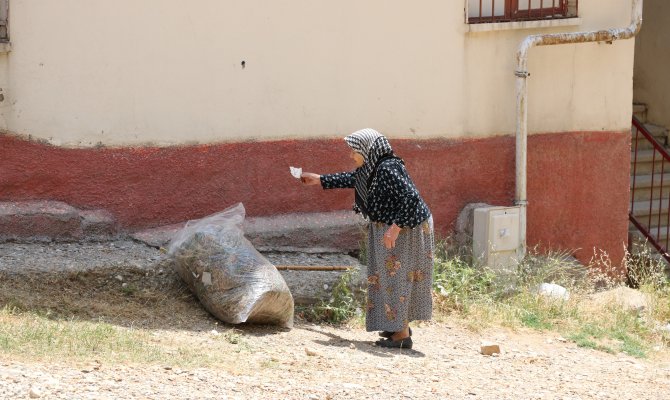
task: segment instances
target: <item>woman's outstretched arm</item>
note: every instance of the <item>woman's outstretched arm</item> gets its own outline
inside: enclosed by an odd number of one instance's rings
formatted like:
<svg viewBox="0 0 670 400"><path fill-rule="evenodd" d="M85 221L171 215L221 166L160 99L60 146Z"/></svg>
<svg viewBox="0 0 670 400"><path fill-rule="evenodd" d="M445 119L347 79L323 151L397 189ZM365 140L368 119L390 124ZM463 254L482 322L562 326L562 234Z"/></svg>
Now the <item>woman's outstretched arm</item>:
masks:
<svg viewBox="0 0 670 400"><path fill-rule="evenodd" d="M304 172L301 176L302 182L306 185L314 185L321 183L323 189L348 188L354 188L355 184L354 171L350 172L345 172L330 174L319 175L314 173Z"/></svg>

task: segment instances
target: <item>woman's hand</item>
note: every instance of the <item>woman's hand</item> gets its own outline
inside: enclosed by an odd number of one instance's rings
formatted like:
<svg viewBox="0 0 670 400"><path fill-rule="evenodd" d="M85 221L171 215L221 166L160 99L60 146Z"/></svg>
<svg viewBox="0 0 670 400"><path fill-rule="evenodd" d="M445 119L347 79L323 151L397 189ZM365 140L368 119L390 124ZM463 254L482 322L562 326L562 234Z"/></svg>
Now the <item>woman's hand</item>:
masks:
<svg viewBox="0 0 670 400"><path fill-rule="evenodd" d="M301 174L301 181L306 185L315 185L320 184L320 175L312 173L305 172Z"/></svg>
<svg viewBox="0 0 670 400"><path fill-rule="evenodd" d="M384 246L388 249L394 248L398 236L401 230L402 229L395 224L393 224L385 233L383 237L383 242Z"/></svg>

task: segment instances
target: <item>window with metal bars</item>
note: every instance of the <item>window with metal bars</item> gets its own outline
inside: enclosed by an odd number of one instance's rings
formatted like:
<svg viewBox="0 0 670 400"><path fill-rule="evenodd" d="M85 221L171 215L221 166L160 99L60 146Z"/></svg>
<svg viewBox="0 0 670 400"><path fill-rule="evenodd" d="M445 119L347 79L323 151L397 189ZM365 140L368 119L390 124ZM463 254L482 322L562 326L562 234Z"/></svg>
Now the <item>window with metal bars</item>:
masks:
<svg viewBox="0 0 670 400"><path fill-rule="evenodd" d="M9 4L9 0L0 0L0 43L9 41L8 22L8 18L9 14L8 11Z"/></svg>
<svg viewBox="0 0 670 400"><path fill-rule="evenodd" d="M467 7L467 22L471 24L482 23L505 22L572 18L578 16L578 0L468 0Z"/></svg>

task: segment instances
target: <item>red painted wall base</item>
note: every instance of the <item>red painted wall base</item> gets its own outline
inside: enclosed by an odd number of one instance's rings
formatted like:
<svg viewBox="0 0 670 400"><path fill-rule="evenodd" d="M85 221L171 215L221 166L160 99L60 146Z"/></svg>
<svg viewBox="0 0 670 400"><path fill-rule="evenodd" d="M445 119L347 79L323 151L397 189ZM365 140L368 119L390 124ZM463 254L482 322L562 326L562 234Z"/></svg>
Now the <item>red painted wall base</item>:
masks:
<svg viewBox="0 0 670 400"><path fill-rule="evenodd" d="M204 216L238 202L243 202L250 216L350 209L354 194L348 190L324 191L316 187L304 187L288 173L288 165L303 167L305 171L325 173L352 169L344 140L287 140L267 142L248 142L160 148L153 147L70 149L55 147L0 134L0 201L12 201L41 199L62 201L82 209L102 208L112 212L124 229L131 230L173 223ZM528 161L528 241L531 246L569 250L582 262L588 262L595 248L606 250L613 260L621 260L627 235L630 143L629 135L624 132L577 132L570 133L534 135L529 138ZM483 202L495 205L512 205L514 196L514 138L506 136L471 140L390 140L396 152L406 160L409 172L432 210L438 231L442 235L449 234L460 210L468 203Z"/></svg>

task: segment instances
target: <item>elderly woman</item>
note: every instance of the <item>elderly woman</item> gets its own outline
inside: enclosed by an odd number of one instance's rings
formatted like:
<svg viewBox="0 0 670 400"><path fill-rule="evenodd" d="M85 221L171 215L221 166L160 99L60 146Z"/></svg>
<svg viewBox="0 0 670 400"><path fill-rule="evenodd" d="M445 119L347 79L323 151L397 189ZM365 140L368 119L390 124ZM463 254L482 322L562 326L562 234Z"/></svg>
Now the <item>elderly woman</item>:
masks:
<svg viewBox="0 0 670 400"><path fill-rule="evenodd" d="M430 320L432 313L432 299L431 295L434 241L432 216L427 206L407 173L403 160L395 155L386 137L371 129L364 129L347 136L344 140L352 150L351 157L357 167L354 171L323 175L303 172L302 181L307 185L321 185L324 189L343 188L355 188L354 210L370 221L368 229L368 299L366 319L366 331L381 331L379 335L383 338L376 342L378 346L396 348L411 348L413 344L409 323L416 320Z"/></svg>

